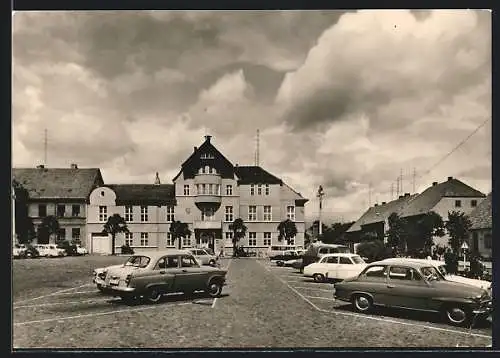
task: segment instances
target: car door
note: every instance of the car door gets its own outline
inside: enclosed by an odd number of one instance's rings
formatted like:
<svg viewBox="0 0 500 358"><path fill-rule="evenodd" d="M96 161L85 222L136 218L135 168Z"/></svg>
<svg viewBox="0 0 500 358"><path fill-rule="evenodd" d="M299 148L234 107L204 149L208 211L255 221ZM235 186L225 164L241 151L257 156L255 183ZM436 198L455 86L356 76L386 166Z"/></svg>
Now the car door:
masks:
<svg viewBox="0 0 500 358"><path fill-rule="evenodd" d="M324 271L326 276L330 279L337 279L337 275L338 259L340 259L336 256L330 256L326 257L323 257L320 261L321 269Z"/></svg>
<svg viewBox="0 0 500 358"><path fill-rule="evenodd" d="M175 275L180 271L177 256L165 256L160 258L154 267L148 280L151 283L156 283L160 285L164 288L166 292L170 292L174 291Z"/></svg>
<svg viewBox="0 0 500 358"><path fill-rule="evenodd" d="M336 275L335 277L342 280L352 276L354 276L353 271L354 266L352 262L349 257L341 256L339 258L339 262L336 268Z"/></svg>
<svg viewBox="0 0 500 358"><path fill-rule="evenodd" d="M424 280L418 271L413 268L405 266L395 266L390 266L388 273L387 288L388 286L388 305L413 309L422 309L424 310L429 308L429 295L431 294L429 286Z"/></svg>
<svg viewBox="0 0 500 358"><path fill-rule="evenodd" d="M179 256L180 266L178 271L175 276L175 286L178 291L185 292L190 292L201 289L205 289L207 275L204 269L199 266L197 262L192 255L183 255Z"/></svg>
<svg viewBox="0 0 500 358"><path fill-rule="evenodd" d="M388 292L389 288L387 286L387 273L388 269L387 265L373 265L366 268L359 276L356 280L356 290L360 292L365 292L371 295L373 299L374 304L385 305L388 303Z"/></svg>

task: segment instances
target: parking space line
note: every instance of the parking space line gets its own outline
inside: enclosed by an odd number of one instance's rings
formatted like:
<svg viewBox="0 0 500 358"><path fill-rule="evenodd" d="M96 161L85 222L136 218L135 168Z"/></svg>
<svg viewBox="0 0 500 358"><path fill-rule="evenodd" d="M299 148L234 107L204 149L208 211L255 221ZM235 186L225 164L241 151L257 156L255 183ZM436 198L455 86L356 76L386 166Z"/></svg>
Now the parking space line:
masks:
<svg viewBox="0 0 500 358"><path fill-rule="evenodd" d="M13 302L14 305L21 303L23 303L35 300L42 298L49 297L65 292L80 288L88 286L92 286L94 284L92 284L87 283L80 286L75 287L61 290L54 292L53 293L40 296L24 300L16 302Z"/></svg>
<svg viewBox="0 0 500 358"><path fill-rule="evenodd" d="M318 299L331 301L335 301L335 299L331 298L324 297L312 296L303 296L305 297L313 299Z"/></svg>
<svg viewBox="0 0 500 358"><path fill-rule="evenodd" d="M26 305L14 306L13 309L26 308L32 308L39 307L52 306L70 304L88 303L91 302L104 302L112 300L112 299L113 298L109 297L107 298L99 299L95 299L80 301L59 302L55 303L44 303L40 304Z"/></svg>
<svg viewBox="0 0 500 358"><path fill-rule="evenodd" d="M214 298L211 306L212 309L215 308L216 302L217 302L217 298L218 297ZM226 268L224 269L228 272L229 272L229 268L233 260L234 259L230 259L230 260Z"/></svg>
<svg viewBox="0 0 500 358"><path fill-rule="evenodd" d="M320 291L327 292L331 292L333 295L333 291L331 288L330 290L326 289L317 288L311 287L297 286L293 286L293 288L298 289L306 289ZM285 280L284 282L286 282ZM292 287L291 285L290 287ZM288 283L287 284L288 286Z"/></svg>
<svg viewBox="0 0 500 358"><path fill-rule="evenodd" d="M325 313L332 313L336 315L342 315L371 320L382 322L399 324L402 325L417 327L426 328L431 330L442 331L450 333L455 333L463 335L492 339L492 336L464 331L461 331L450 329L430 326L422 324L406 322L396 320L370 316L355 313L335 311L322 309L316 305L304 295L300 293L300 292L278 276L273 274L274 277L280 281L305 301L318 311ZM257 261L261 266L269 272L271 271Z"/></svg>
<svg viewBox="0 0 500 358"><path fill-rule="evenodd" d="M26 325L38 323L56 322L67 320L99 316L112 314L124 312L132 312L141 311L168 306L172 306L191 305L191 302L183 302L177 304L159 305L149 306L137 308L125 309L112 311L87 314L71 316L58 318L53 318L38 320L29 321L14 323L14 326Z"/></svg>

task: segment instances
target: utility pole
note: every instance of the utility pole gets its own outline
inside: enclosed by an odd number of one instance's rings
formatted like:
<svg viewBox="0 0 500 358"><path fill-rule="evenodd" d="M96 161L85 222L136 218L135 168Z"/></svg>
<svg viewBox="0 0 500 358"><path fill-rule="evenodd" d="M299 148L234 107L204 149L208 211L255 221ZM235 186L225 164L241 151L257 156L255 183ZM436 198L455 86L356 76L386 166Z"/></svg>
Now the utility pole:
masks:
<svg viewBox="0 0 500 358"><path fill-rule="evenodd" d="M413 195L416 191L416 169L414 166L413 171Z"/></svg>
<svg viewBox="0 0 500 358"><path fill-rule="evenodd" d="M325 194L323 189L321 185L320 185L318 189L317 196L319 199L319 223L318 236L321 237L322 235L322 205L323 197Z"/></svg>
<svg viewBox="0 0 500 358"><path fill-rule="evenodd" d="M391 201L392 201L394 197L393 198L394 187L394 183L391 183L390 189L391 195Z"/></svg>
<svg viewBox="0 0 500 358"><path fill-rule="evenodd" d="M47 160L48 142L48 132L46 128L44 131L44 165L47 166Z"/></svg>
<svg viewBox="0 0 500 358"><path fill-rule="evenodd" d="M368 188L368 206L371 207L371 183L369 183Z"/></svg>

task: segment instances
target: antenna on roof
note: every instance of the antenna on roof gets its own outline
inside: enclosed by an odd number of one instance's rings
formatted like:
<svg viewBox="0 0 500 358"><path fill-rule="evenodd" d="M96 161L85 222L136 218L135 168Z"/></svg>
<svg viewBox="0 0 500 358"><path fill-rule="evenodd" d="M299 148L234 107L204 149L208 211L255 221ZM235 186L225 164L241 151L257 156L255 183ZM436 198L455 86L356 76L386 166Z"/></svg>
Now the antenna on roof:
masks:
<svg viewBox="0 0 500 358"><path fill-rule="evenodd" d="M403 170L401 167L400 172L400 185L401 195L404 192L403 187Z"/></svg>
<svg viewBox="0 0 500 358"><path fill-rule="evenodd" d="M46 128L44 131L44 165L47 166L47 161L48 143L48 134L47 136L48 131Z"/></svg>
<svg viewBox="0 0 500 358"><path fill-rule="evenodd" d="M412 180L413 188L413 193L415 193L416 183L416 169L414 166L413 171L413 176Z"/></svg>
<svg viewBox="0 0 500 358"><path fill-rule="evenodd" d="M260 133L259 129L257 129L256 136L256 144L255 161L255 166L259 166L260 156L260 139L259 137Z"/></svg>
<svg viewBox="0 0 500 358"><path fill-rule="evenodd" d="M394 189L394 183L391 183L391 188L390 186L391 194L391 200L393 200L394 195L393 197Z"/></svg>

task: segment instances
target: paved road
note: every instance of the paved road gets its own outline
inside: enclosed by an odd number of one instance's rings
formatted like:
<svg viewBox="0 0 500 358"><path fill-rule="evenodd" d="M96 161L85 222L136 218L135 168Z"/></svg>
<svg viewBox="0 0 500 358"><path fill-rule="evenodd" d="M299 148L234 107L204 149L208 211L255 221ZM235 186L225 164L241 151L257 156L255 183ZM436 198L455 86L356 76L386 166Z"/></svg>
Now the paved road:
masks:
<svg viewBox="0 0 500 358"><path fill-rule="evenodd" d="M273 266L269 261L250 259L224 260L224 265L229 265L228 286L224 288L223 296L215 300L201 297L170 297L163 304L128 307L100 296L89 287L62 292L35 300L15 304L14 317L14 344L18 347L162 347L267 347L452 347L461 346L484 347L491 343L491 327L474 328L470 333L465 329L457 329L442 323L432 317L412 316L402 312L387 312L371 315L359 315L351 311L348 305L332 301L331 284L318 284L304 278L292 269Z"/></svg>

